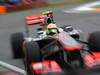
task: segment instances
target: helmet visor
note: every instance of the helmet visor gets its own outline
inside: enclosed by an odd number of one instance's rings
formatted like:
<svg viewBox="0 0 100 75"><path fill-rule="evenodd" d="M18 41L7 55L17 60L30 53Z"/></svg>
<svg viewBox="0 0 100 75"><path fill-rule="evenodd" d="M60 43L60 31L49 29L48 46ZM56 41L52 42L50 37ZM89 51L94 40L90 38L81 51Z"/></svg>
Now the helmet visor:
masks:
<svg viewBox="0 0 100 75"><path fill-rule="evenodd" d="M56 35L57 31L57 28L51 28L49 29L48 29L50 33L55 33Z"/></svg>

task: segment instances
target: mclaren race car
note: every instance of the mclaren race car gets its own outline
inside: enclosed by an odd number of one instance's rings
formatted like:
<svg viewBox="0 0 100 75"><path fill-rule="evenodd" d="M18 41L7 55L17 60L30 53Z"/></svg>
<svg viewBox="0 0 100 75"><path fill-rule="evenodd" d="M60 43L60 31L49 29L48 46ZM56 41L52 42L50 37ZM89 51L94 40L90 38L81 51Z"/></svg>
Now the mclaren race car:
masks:
<svg viewBox="0 0 100 75"><path fill-rule="evenodd" d="M87 41L89 42L83 42L85 41L81 40L80 39L81 36L79 31L73 28L72 27L71 25L59 26L57 26L63 29L63 31L59 33L57 33L53 35L44 34L46 28L48 24L53 23L55 23L53 19L53 14L51 11L47 11L40 14L30 16L26 16L26 35L23 35L23 33L15 33L11 35L11 41L12 49L14 57L15 58L22 58L24 62L26 70L28 75L40 74L55 73L63 74L66 70L68 71L76 68L78 69L82 68L82 69L95 67L99 65L100 65L100 39L99 41L100 36L100 32L97 32L91 33ZM33 37L33 32L31 35L30 32L29 27L37 25L38 23L41 27L42 28L38 28L37 35L39 36Z"/></svg>

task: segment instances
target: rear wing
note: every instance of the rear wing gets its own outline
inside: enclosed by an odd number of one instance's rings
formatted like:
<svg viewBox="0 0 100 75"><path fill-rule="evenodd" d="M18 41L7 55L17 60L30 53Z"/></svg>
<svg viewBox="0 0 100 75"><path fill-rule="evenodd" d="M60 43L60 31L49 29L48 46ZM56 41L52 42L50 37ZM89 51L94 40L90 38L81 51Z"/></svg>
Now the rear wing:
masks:
<svg viewBox="0 0 100 75"><path fill-rule="evenodd" d="M25 19L26 26L25 24L26 28L26 37L29 37L30 35L30 31L28 27L34 25L40 24L41 26L48 25L50 23L54 23L53 18L53 13L50 11L45 11L47 12L43 12L42 14L37 14L29 16L26 16Z"/></svg>
<svg viewBox="0 0 100 75"><path fill-rule="evenodd" d="M45 13L44 11L42 14L38 14L30 16L26 16L25 18L26 20L26 24L29 25L42 24L40 23L45 24L47 23L50 22L52 23L53 19L53 15L52 14L54 13L48 12Z"/></svg>
<svg viewBox="0 0 100 75"><path fill-rule="evenodd" d="M38 15L27 16L25 17L26 21L27 26L28 25L31 25L43 23L45 22L45 17L46 19L47 15L38 14Z"/></svg>

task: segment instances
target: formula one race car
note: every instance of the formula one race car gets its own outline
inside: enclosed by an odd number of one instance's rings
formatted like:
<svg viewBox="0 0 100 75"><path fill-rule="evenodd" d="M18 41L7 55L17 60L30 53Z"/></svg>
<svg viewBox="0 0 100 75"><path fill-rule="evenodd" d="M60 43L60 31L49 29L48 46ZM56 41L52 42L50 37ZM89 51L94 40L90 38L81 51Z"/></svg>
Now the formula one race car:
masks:
<svg viewBox="0 0 100 75"><path fill-rule="evenodd" d="M88 41L89 42L85 42L81 40L80 41L80 36L81 36L78 30L73 29L72 26L68 25L64 26L60 26L63 30L62 32L54 34L55 35L46 35L48 34L43 35L44 34L42 33L46 31L40 28L38 30L43 34L41 34L37 37L33 37L33 36L34 35L29 33L28 25L29 27L34 25L39 24L43 27L45 27L49 24L51 23L55 23L53 19L53 15L52 12L48 11L47 12L37 15L27 16L26 19L26 34L28 34L24 36L22 33L16 33L11 36L11 43L14 56L14 58L18 58L22 57L24 61L25 67L28 74L28 75L39 74L56 73L62 73L66 70L68 71L75 68L91 68L100 65L100 46L99 36L100 38L100 32L91 33L89 38ZM42 35L44 36L43 37L39 37Z"/></svg>

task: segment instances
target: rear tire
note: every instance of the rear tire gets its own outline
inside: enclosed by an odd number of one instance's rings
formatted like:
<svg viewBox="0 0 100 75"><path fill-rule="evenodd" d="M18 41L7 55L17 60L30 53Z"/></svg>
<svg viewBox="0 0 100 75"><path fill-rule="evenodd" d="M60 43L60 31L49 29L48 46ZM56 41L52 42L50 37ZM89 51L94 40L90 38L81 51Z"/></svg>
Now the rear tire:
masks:
<svg viewBox="0 0 100 75"><path fill-rule="evenodd" d="M11 45L13 54L13 58L21 58L23 53L22 48L23 43L24 39L23 33L15 33L11 35Z"/></svg>
<svg viewBox="0 0 100 75"><path fill-rule="evenodd" d="M40 49L38 43L34 41L29 42L25 43L25 66L28 74L31 75L32 73L32 68L31 64L34 62L41 62L42 56L41 58Z"/></svg>
<svg viewBox="0 0 100 75"><path fill-rule="evenodd" d="M90 34L88 41L90 50L95 51L93 52L97 52L100 51L100 31L96 31L98 32L94 32Z"/></svg>

